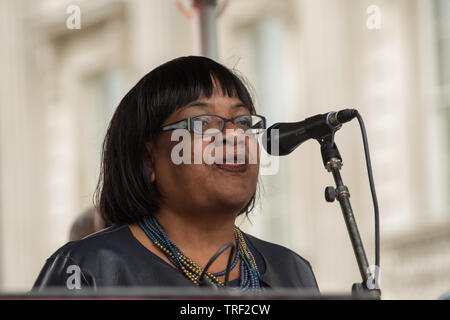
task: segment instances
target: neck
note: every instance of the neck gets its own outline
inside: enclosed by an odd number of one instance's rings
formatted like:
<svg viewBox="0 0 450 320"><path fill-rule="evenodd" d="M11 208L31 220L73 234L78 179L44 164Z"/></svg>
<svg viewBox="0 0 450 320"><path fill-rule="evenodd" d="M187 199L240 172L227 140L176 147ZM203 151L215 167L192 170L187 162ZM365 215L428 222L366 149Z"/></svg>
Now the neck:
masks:
<svg viewBox="0 0 450 320"><path fill-rule="evenodd" d="M162 208L154 215L158 222L167 234L171 241L176 244L181 251L201 267L204 267L211 258L224 244L235 241L234 234L234 226L235 214L229 214L225 216L215 214L205 218L201 218L200 211L196 214L184 212L184 216L174 211ZM130 228L134 236L146 247L167 262L170 263L169 259L149 239L140 226L133 224ZM227 250L216 259L210 266L208 270L213 273L219 272L225 270L230 251ZM240 274L239 266L232 269L230 275L230 279L234 279L239 278ZM224 281L224 276L220 276L219 280ZM235 258L236 251L233 258Z"/></svg>
<svg viewBox="0 0 450 320"><path fill-rule="evenodd" d="M154 216L172 241L188 256L199 256L211 257L220 247L229 242L234 242L234 234L233 230L236 216L234 213L215 215L217 214L211 214L211 210L208 214L202 214L198 212L194 215L190 214L179 214L178 212L162 207Z"/></svg>

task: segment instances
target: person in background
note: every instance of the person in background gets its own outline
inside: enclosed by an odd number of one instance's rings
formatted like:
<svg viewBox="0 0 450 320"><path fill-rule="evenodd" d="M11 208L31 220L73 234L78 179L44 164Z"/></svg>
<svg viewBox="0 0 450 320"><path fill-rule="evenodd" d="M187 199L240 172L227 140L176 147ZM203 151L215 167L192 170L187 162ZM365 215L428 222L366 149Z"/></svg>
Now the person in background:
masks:
<svg viewBox="0 0 450 320"><path fill-rule="evenodd" d="M87 236L103 229L109 226L103 219L97 210L93 206L80 214L75 220L72 224L70 229L69 236L69 241L79 240Z"/></svg>

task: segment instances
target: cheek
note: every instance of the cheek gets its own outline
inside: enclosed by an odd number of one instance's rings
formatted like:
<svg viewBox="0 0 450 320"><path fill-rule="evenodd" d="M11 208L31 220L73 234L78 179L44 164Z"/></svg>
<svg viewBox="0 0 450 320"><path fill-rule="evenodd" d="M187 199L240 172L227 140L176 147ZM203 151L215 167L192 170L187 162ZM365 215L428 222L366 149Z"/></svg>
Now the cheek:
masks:
<svg viewBox="0 0 450 320"><path fill-rule="evenodd" d="M248 182L250 189L252 189L254 193L255 188L256 190L257 181L258 183L259 171L259 164L253 164L249 165L249 175Z"/></svg>
<svg viewBox="0 0 450 320"><path fill-rule="evenodd" d="M247 137L246 140L246 153L249 160L248 160L251 165L257 165L256 168L257 172L258 172L260 160L260 147L256 137Z"/></svg>
<svg viewBox="0 0 450 320"><path fill-rule="evenodd" d="M179 159L178 158L183 155L182 150L181 153L176 155L177 159L173 159L172 149L180 142L174 141L170 141L170 136L168 140L160 141L158 145L157 155L155 161L155 165L156 185L160 193L166 196L178 191L180 185L183 185L186 178L184 175L187 170L183 167L187 167L190 165L176 164Z"/></svg>

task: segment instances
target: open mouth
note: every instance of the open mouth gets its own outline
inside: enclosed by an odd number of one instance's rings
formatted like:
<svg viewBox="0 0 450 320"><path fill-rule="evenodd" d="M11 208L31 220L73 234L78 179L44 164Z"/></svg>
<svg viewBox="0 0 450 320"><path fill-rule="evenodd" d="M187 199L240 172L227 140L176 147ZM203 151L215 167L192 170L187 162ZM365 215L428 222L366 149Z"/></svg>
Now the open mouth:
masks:
<svg viewBox="0 0 450 320"><path fill-rule="evenodd" d="M237 154L232 155L228 153L228 156L224 155L222 163L217 163L214 165L220 169L225 170L231 172L244 172L247 170L248 166L248 162L245 156L244 158L239 157L239 160Z"/></svg>

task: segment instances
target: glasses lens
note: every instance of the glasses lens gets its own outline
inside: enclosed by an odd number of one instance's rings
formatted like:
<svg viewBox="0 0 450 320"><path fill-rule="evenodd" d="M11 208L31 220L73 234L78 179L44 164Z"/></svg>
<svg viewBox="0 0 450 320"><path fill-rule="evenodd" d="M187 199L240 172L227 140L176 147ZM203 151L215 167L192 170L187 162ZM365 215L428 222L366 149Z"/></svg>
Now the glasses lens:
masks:
<svg viewBox="0 0 450 320"><path fill-rule="evenodd" d="M256 115L241 115L241 116L236 117L234 122L237 127L248 133L253 134L258 134L264 130L265 128L265 122L263 117Z"/></svg>
<svg viewBox="0 0 450 320"><path fill-rule="evenodd" d="M215 131L217 130L220 131L222 127L223 121L221 118L213 115L207 115L203 116L197 116L192 118L192 123L194 132L197 134L205 134L206 130Z"/></svg>

